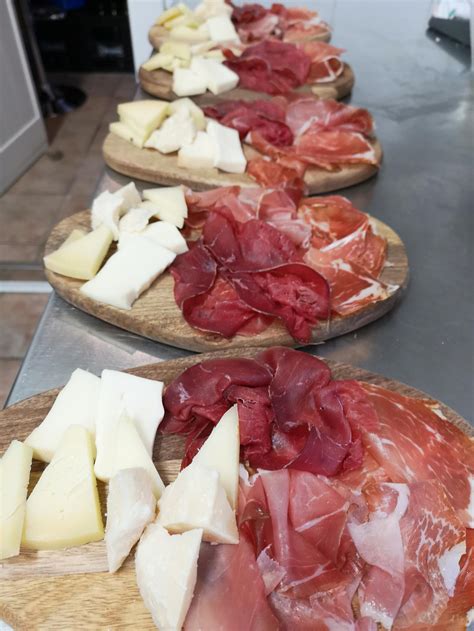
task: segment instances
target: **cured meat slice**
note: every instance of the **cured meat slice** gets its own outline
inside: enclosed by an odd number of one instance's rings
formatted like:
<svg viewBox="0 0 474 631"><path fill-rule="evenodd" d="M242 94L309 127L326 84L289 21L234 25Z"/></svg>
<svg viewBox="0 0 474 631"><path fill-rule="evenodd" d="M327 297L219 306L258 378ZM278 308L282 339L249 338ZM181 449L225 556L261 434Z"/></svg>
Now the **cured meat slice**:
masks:
<svg viewBox="0 0 474 631"><path fill-rule="evenodd" d="M206 543L202 544L199 557L197 581L193 599L184 624L184 631L196 631L224 629L228 631L275 631L278 627L278 622L266 601L264 586L252 547L245 536L241 534L238 546L224 544L215 546Z"/></svg>
<svg viewBox="0 0 474 631"><path fill-rule="evenodd" d="M311 63L309 56L302 50L291 44L270 40L266 40L257 44L248 46L240 56L235 55L231 50L225 50L226 60L224 64L238 74L240 87L270 94L285 94L305 83L309 74Z"/></svg>
<svg viewBox="0 0 474 631"><path fill-rule="evenodd" d="M376 433L364 432L364 439L372 455L384 468L393 481L400 482L435 479L439 481L451 503L466 526L471 528L474 524L474 502L472 501L474 484L474 445L471 439L454 425L443 418L441 411L428 400L410 398L371 384L360 383L377 413L380 425Z"/></svg>
<svg viewBox="0 0 474 631"><path fill-rule="evenodd" d="M406 585L403 604L397 617L397 627L401 628L416 624L435 624L446 607L450 596L454 594L456 581L460 571L459 562L466 549L466 530L449 503L441 485L436 481L425 481L408 484L410 496L407 510L400 522L405 554L405 565Z"/></svg>
<svg viewBox="0 0 474 631"><path fill-rule="evenodd" d="M314 84L319 83L324 83L334 81L343 73L344 65L340 57L344 50L323 42L314 41L301 44L300 47L311 59L311 65L308 77L308 83Z"/></svg>
<svg viewBox="0 0 474 631"><path fill-rule="evenodd" d="M370 137L375 129L372 117L366 109L352 106L330 99L316 99L312 97L305 97L301 97L286 100L286 122L295 136L303 134L307 129L334 130L357 132Z"/></svg>
<svg viewBox="0 0 474 631"><path fill-rule="evenodd" d="M374 148L362 134L338 129L327 130L314 129L312 126L295 140L294 147L296 156L307 164L320 167L329 170L333 170L343 164L353 164L360 163L377 165Z"/></svg>
<svg viewBox="0 0 474 631"><path fill-rule="evenodd" d="M259 41L268 37L278 32L279 20L278 16L268 13L267 13L258 19L247 23L244 22L240 23L237 30L240 38L242 42L246 43Z"/></svg>
<svg viewBox="0 0 474 631"><path fill-rule="evenodd" d="M213 285L217 275L217 264L206 248L201 243L197 243L186 252L176 257L171 273L175 280L174 295L178 306L182 307L184 302L188 299L206 293Z"/></svg>
<svg viewBox="0 0 474 631"><path fill-rule="evenodd" d="M290 166L281 163L277 163L264 158L253 158L247 162L247 174L262 186L283 186L298 187L305 191L305 184L303 179L305 168L303 163L294 159L294 165Z"/></svg>

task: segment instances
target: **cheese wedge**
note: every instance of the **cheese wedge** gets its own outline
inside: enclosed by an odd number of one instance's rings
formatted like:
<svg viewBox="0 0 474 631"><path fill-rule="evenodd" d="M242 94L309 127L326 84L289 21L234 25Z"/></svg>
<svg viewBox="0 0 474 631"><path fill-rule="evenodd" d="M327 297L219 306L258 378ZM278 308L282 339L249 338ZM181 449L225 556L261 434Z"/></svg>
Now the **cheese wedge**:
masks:
<svg viewBox="0 0 474 631"><path fill-rule="evenodd" d="M131 468L118 471L110 480L107 499L107 517L105 539L109 572L113 573L119 569L131 550L142 534L145 527L154 520L156 508L156 500L153 494L151 481L148 473L143 468Z"/></svg>
<svg viewBox="0 0 474 631"><path fill-rule="evenodd" d="M147 379L118 371L104 369L102 372L98 406L96 418L96 439L97 455L95 465L96 476L103 481L107 481L114 475L115 467L116 438L119 420L123 413L135 423L139 435L145 447L147 454L151 457L157 429L164 415L164 411L162 402L163 382Z"/></svg>
<svg viewBox="0 0 474 631"><path fill-rule="evenodd" d="M206 20L206 23L211 41L217 43L232 42L239 43L240 39L232 22L229 16L225 15L220 15L216 16L210 17Z"/></svg>
<svg viewBox="0 0 474 631"><path fill-rule="evenodd" d="M199 131L195 139L192 144L182 147L178 153L178 166L191 169L208 169L214 167L217 157L216 152L217 148L216 145L207 132Z"/></svg>
<svg viewBox="0 0 474 631"><path fill-rule="evenodd" d="M230 90L236 87L239 81L239 76L221 63L213 59L207 59L203 57L194 57L191 63L190 69L200 75L206 77L206 86L213 94L217 95Z"/></svg>
<svg viewBox="0 0 474 631"><path fill-rule="evenodd" d="M189 466L182 470L174 482L166 487L158 503L159 510L157 522L171 532L179 533L196 528L203 528L203 539L210 542L236 544L239 539L234 513L227 499L225 491L221 483L218 471L209 468L199 463L192 462Z"/></svg>
<svg viewBox="0 0 474 631"><path fill-rule="evenodd" d="M124 123L137 135L144 136L146 140L152 132L160 126L167 114L167 103L163 101L147 99L119 104L117 109L120 121Z"/></svg>
<svg viewBox="0 0 474 631"><path fill-rule="evenodd" d="M119 230L118 229L119 219L122 214L123 199L120 197L113 194L108 191L105 191L93 200L91 212L91 223L93 231L103 225L104 225L112 232L114 240L118 239Z"/></svg>
<svg viewBox="0 0 474 631"><path fill-rule="evenodd" d="M193 119L197 130L205 130L206 126L206 122L205 118L204 113L190 98L184 97L174 101L169 104L169 113L172 114L179 111L183 110L187 110Z"/></svg>
<svg viewBox="0 0 474 631"><path fill-rule="evenodd" d="M174 58L178 58L185 61L191 61L191 49L189 45L185 43L176 42L172 41L165 41L160 47L160 53L172 56Z"/></svg>
<svg viewBox="0 0 474 631"><path fill-rule="evenodd" d="M193 462L216 470L219 474L221 483L225 491L230 506L235 510L237 503L239 480L239 464L240 446L239 421L237 405L233 405L221 418L194 458Z"/></svg>
<svg viewBox="0 0 474 631"><path fill-rule="evenodd" d="M135 183L132 181L115 191L112 195L121 199L122 200L121 211L122 214L132 208L136 207L141 201L141 196L139 192L136 187Z"/></svg>
<svg viewBox="0 0 474 631"><path fill-rule="evenodd" d="M162 25L167 21L179 16L182 15L182 11L180 5L179 6L175 6L168 9L163 12L158 18L155 23L158 25Z"/></svg>
<svg viewBox="0 0 474 631"><path fill-rule="evenodd" d="M170 19L166 21L164 25L167 29L171 30L178 27L187 27L191 29L196 29L199 27L200 23L193 14L193 13L189 11L183 14Z"/></svg>
<svg viewBox="0 0 474 631"><path fill-rule="evenodd" d="M95 437L95 422L98 406L100 387L100 378L78 367L71 375L70 379L57 396L49 412L39 426L34 429L24 442L33 449L35 459L47 462L51 461L65 431L72 425L79 425L85 427Z"/></svg>
<svg viewBox="0 0 474 631"><path fill-rule="evenodd" d="M206 41L209 37L208 33L207 28L202 29L203 24L198 28L191 28L188 26L180 25L171 29L169 33L171 39L180 42L185 42L191 44L189 45L199 43Z"/></svg>
<svg viewBox="0 0 474 631"><path fill-rule="evenodd" d="M125 123L117 121L110 123L109 127L109 131L113 134L131 143L140 148L143 148L144 144L148 137L148 134L142 133L137 133L128 127Z"/></svg>
<svg viewBox="0 0 474 631"><path fill-rule="evenodd" d="M247 162L243 152L239 136L237 130L226 127L214 120L208 120L207 132L214 144L215 152L214 166L224 171L232 173L245 173Z"/></svg>
<svg viewBox="0 0 474 631"><path fill-rule="evenodd" d="M158 209L154 217L171 223L179 228L183 228L184 220L188 214L187 204L182 186L167 187L148 189L143 190L143 198L153 204Z"/></svg>
<svg viewBox="0 0 474 631"><path fill-rule="evenodd" d="M172 63L173 59L173 55L160 52L151 56L147 61L142 64L142 68L148 71L153 71L168 66Z"/></svg>
<svg viewBox="0 0 474 631"><path fill-rule="evenodd" d="M158 499L161 495L164 489L164 485L151 457L144 445L136 427L133 421L125 415L122 415L119 420L117 429L114 470L114 474L122 469L141 468L145 470L150 480L154 496Z"/></svg>
<svg viewBox="0 0 474 631"><path fill-rule="evenodd" d="M19 554L25 514L27 492L33 453L30 447L14 439L0 461L0 560L12 557Z"/></svg>
<svg viewBox="0 0 474 631"><path fill-rule="evenodd" d="M144 147L156 149L162 153L167 154L177 151L183 146L192 143L196 135L197 131L193 118L187 109L181 109L172 114L162 125L160 129L153 132Z"/></svg>
<svg viewBox="0 0 474 631"><path fill-rule="evenodd" d="M153 211L141 206L139 207L130 209L121 219L119 223L119 240L122 239L124 233L135 234L143 232L147 226L151 217L154 215Z"/></svg>
<svg viewBox="0 0 474 631"><path fill-rule="evenodd" d="M159 245L178 254L188 251L188 245L176 226L168 222L163 221L159 221L151 224L142 232L138 234L150 239ZM119 248L125 247L135 237L137 233L125 232L121 234L119 242ZM157 210L155 206L154 212Z"/></svg>
<svg viewBox="0 0 474 631"><path fill-rule="evenodd" d="M120 249L110 257L104 266L96 276L81 286L80 291L96 301L122 309L131 309L134 302L174 260L175 254L145 238L138 237L126 248Z"/></svg>
<svg viewBox="0 0 474 631"><path fill-rule="evenodd" d="M180 97L204 94L207 88L207 79L204 75L199 74L188 68L177 68L173 74L173 80L172 89L175 94Z"/></svg>
<svg viewBox="0 0 474 631"><path fill-rule="evenodd" d="M190 531L180 535L171 535L156 522L147 527L138 545L135 560L135 564L137 583L140 593L145 605L150 612L157 628L163 631L181 631L192 599L197 577L197 566L202 536L202 531L198 529Z"/></svg>
<svg viewBox="0 0 474 631"><path fill-rule="evenodd" d="M77 229L73 229L69 235L65 240L60 247L62 247L69 244L86 235L87 231L86 230L75 228Z"/></svg>
<svg viewBox="0 0 474 631"><path fill-rule="evenodd" d="M219 15L224 15L231 16L233 9L231 5L227 3L223 0L204 0L195 8L194 12L195 16L200 19L205 20L211 17Z"/></svg>
<svg viewBox="0 0 474 631"><path fill-rule="evenodd" d="M84 544L102 539L104 534L96 481L93 470L93 460L94 448L91 434L82 426L73 425L66 430L51 462L44 471L27 501L22 543L25 547L40 550L60 549Z"/></svg>
<svg viewBox="0 0 474 631"><path fill-rule="evenodd" d="M110 229L102 224L99 228L74 241L67 244L63 244L59 249L44 257L44 264L47 269L56 273L78 279L85 280L91 279L95 276L101 265L108 251L113 239L113 235Z"/></svg>

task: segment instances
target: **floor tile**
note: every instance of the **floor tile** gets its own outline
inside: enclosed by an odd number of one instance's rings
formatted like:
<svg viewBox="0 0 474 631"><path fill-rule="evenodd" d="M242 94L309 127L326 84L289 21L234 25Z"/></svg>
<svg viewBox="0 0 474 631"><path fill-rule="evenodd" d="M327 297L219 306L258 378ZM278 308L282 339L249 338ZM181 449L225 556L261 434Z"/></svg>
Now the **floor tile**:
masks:
<svg viewBox="0 0 474 631"><path fill-rule="evenodd" d="M57 212L64 198L60 195L19 195L9 194L0 198L0 219L2 223L2 229L0 233L0 242L9 245L21 244L26 245L35 245L41 242L49 232Z"/></svg>
<svg viewBox="0 0 474 631"><path fill-rule="evenodd" d="M74 181L81 157L75 153L51 148L9 189L8 194L39 194L43 195L52 194L66 194Z"/></svg>
<svg viewBox="0 0 474 631"><path fill-rule="evenodd" d="M39 320L43 312L49 298L49 294L0 294L0 329L3 333L0 337L0 358L18 359L23 357L30 343Z"/></svg>
<svg viewBox="0 0 474 631"><path fill-rule="evenodd" d="M40 248L38 244L32 245L12 244L0 243L0 263L4 262L19 263L34 263L38 261Z"/></svg>
<svg viewBox="0 0 474 631"><path fill-rule="evenodd" d="M0 359L0 409L4 407L6 400L15 380L17 374L21 365L22 361L21 359Z"/></svg>

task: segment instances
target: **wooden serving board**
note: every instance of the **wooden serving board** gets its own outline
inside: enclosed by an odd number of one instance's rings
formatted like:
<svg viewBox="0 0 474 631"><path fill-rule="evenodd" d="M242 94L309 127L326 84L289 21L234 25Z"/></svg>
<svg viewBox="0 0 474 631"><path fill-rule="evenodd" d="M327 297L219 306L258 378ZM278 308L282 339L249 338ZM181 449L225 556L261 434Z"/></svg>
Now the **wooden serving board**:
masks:
<svg viewBox="0 0 474 631"><path fill-rule="evenodd" d="M151 28L148 35L150 44L152 45L154 49L159 50L160 47L164 42L169 40L169 31L164 26L155 24ZM319 35L314 35L299 39L288 43L301 43L311 41L320 41L329 42L331 39L331 32L328 31Z"/></svg>
<svg viewBox="0 0 474 631"><path fill-rule="evenodd" d="M323 99L341 99L350 93L354 84L354 75L352 69L348 64L344 64L343 72L335 81L310 85L304 85L294 91L303 96L313 94ZM172 101L179 98L172 90L173 77L171 73L161 69L149 71L140 66L139 77L141 86L147 93L160 99ZM248 101L259 99L271 99L272 95L242 88L237 88L216 96L209 92L200 96L193 97L194 101L201 106L224 99L229 100L240 99Z"/></svg>
<svg viewBox="0 0 474 631"><path fill-rule="evenodd" d="M295 342L280 322L274 322L268 329L252 337L236 335L229 340L215 334L203 332L193 328L185 321L173 295L174 282L170 273L165 271L135 302L131 310L124 310L97 302L80 292L83 282L45 270L47 279L61 297L78 308L100 319L119 327L159 342L194 351L208 351L244 347L251 345L268 346L276 345L295 346ZM349 316L335 316L329 321L324 321L314 328L312 342L317 343L359 328L387 313L399 299L407 285L409 272L405 248L399 237L390 227L372 217L378 232L388 240L387 263L381 277L384 282L400 287L385 300L368 306ZM54 227L46 244L45 254L49 254L60 246L74 228L90 229L90 211L83 211L64 219ZM116 249L113 244L110 254Z"/></svg>
<svg viewBox="0 0 474 631"><path fill-rule="evenodd" d="M142 602L135 581L133 553L116 575L108 575L104 542L98 542L63 551L24 552L18 557L0 563L0 617L17 631L42 631L86 629L90 631L109 629L139 629L143 631L155 629L151 617ZM23 440L43 419L50 408L59 390L55 389L32 397L0 412L0 453L3 453L12 439ZM154 461L165 482L170 482L177 476L184 443L180 437L159 435L155 443ZM403 384L351 366L326 360L336 378L363 380L415 398L429 398L423 393ZM169 382L190 366L211 356L206 354L145 366L128 371L143 377ZM445 405L439 404L445 417L470 436L474 435L473 429L467 422ZM219 353L221 357L254 357L261 349L236 350ZM41 463L34 461L32 478L37 479L43 467ZM99 482L103 511L105 508L105 485Z"/></svg>
<svg viewBox="0 0 474 631"><path fill-rule="evenodd" d="M168 186L182 184L199 191L206 190L217 187L238 185L248 187L258 186L247 174L234 174L221 171L215 168L203 169L189 169L178 166L176 153L166 155L152 149L140 148L110 132L103 143L103 157L108 166L120 173L133 178ZM362 164L349 164L336 171L327 171L321 168L311 167L307 170L304 178L309 194L315 194L338 190L364 181L374 176L378 171L378 165ZM372 143L378 164L382 162L382 147L376 138ZM248 160L261 154L248 145L243 144L244 154Z"/></svg>

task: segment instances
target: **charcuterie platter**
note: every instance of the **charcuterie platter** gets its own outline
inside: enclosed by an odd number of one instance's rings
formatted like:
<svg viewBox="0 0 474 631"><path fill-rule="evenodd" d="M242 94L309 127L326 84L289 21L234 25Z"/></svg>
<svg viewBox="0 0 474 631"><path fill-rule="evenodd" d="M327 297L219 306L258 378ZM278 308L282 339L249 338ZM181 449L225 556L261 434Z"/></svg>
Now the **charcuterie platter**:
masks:
<svg viewBox="0 0 474 631"><path fill-rule="evenodd" d="M104 541L97 541L65 550L45 550L38 552L22 548L19 555L3 561L0 565L0 618L17 631L53 629L78 629L128 628L155 629L152 618L141 598L136 582L133 552L128 557L117 574L107 573L108 559ZM353 384L354 392L366 391L380 419L386 421L386 409L377 402L382 399L394 410L405 406L419 415L419 431L428 437L435 427L445 437L451 436L453 449L463 450L466 457L469 449L464 435L474 437L473 428L454 411L443 404L429 399L425 394L408 386L361 369L328 360L326 364L331 371L333 380L357 380L357 383L344 381L335 383ZM31 397L0 412L0 452L5 452L11 440L25 440L38 427L50 410L58 394L57 389ZM191 357L149 365L127 371L135 376L178 386L183 373L199 362L209 362L209 366L223 366L233 358L258 359L262 349L251 348L228 351L196 357ZM172 482L178 474L184 451L184 439L166 430L159 433L154 445L153 460L165 484ZM205 543L198 561L198 580L193 601L201 607L191 605L185 629L207 628L196 626L211 618L211 629L213 616L225 616L221 607L215 607L219 602L203 589L203 577L199 570L206 562L206 550L236 549L241 546L211 546ZM466 612L469 608L469 593L472 577L465 569L459 574L459 567L454 575L465 582L465 593L456 591L441 619L444 628L457 631L465 628ZM403 529L417 507L409 501L418 490L416 484L386 484L382 482L377 489L389 492L395 490L404 501L397 505L399 527ZM272 475L281 476L281 485L276 487L282 502L285 496L284 479L290 475L293 484L301 478L306 484L311 474L287 469L268 473L271 477L265 478L265 489L269 498ZM248 590L248 583L244 583L246 592L261 600L257 615L274 620L274 629L279 627L257 585L253 583L254 589ZM310 363L316 361L318 370L327 370L320 362L300 353L286 360L296 361L295 368L303 359L307 370L315 367ZM46 465L34 459L30 483L30 493ZM359 470L355 469L349 474L338 474L339 482L351 489ZM106 484L98 482L102 518L105 522ZM463 536L459 520L450 508L451 532L457 527L458 539ZM233 599L220 605L237 615L246 616L250 613L243 608L234 613L232 607L235 603ZM468 460L455 459L458 473L461 477L469 467ZM398 434L400 428L393 419L392 438L398 441L403 434ZM434 552L434 563L440 555L439 546L444 539L437 537ZM173 404L173 395L165 397L164 401L168 414ZM437 595L446 596L445 587L435 582ZM424 540L425 555L431 552L429 534ZM281 356L281 349L272 349L268 358ZM430 446L423 444L427 454L436 449L436 441ZM410 612L412 616L423 615L416 605ZM280 615L286 615L273 600L274 610ZM449 559L443 556L443 567L449 568ZM313 609L313 619L325 614ZM385 535L382 527L379 532L381 546ZM161 589L155 578L151 589ZM218 589L225 586L218 580L213 588ZM432 497L420 496L420 502L429 501ZM358 544L357 531L350 531ZM385 519L376 512L373 519ZM410 550L404 547L403 554L408 555ZM401 445L391 443L396 451ZM381 501L375 494L371 501ZM463 500L457 495L457 501L461 506ZM212 364L215 357L223 361ZM317 480L319 485L323 484L321 475ZM370 476L364 465L363 474ZM348 614L337 610L340 617ZM411 529L412 536L416 536L416 529ZM411 494L404 496L404 488ZM328 503L331 494L323 500ZM211 610L206 608L209 603L213 606ZM432 505L430 515L434 518L433 509ZM434 595L429 603L436 602ZM353 620L353 615L349 608L349 615ZM225 576L226 581L233 577Z"/></svg>
<svg viewBox="0 0 474 631"><path fill-rule="evenodd" d="M238 174L222 172L216 168L205 168L191 169L179 166L177 157L173 154L166 155L146 148L141 149L110 133L104 141L103 154L106 164L116 171L131 178L165 185L184 184L196 190L205 190L221 186L256 186L256 184L246 173ZM338 170L332 171L316 168L309 168L305 175L305 183L310 194L322 193L337 190L360 183L374 176L378 171L378 166L371 164L348 164ZM369 142L374 151L375 158L379 164L382 159L382 148L378 140L374 140ZM243 149L247 160L259 157L259 153L246 144Z"/></svg>
<svg viewBox="0 0 474 631"><path fill-rule="evenodd" d="M321 98L341 99L350 93L354 84L354 74L350 65L346 63L342 72L334 81L310 85L306 85L295 90L296 94L305 95L313 94ZM173 100L179 98L172 90L173 78L169 72L160 69L151 71L141 67L139 71L139 78L141 86L148 94L164 100ZM272 98L267 94L243 88L236 88L220 95L218 99L237 99L250 100ZM206 104L215 101L216 97L209 93L196 97L195 101L199 104Z"/></svg>
<svg viewBox="0 0 474 631"><path fill-rule="evenodd" d="M142 295L135 301L130 309L119 308L110 304L104 304L90 296L97 296L80 289L85 283L46 268L47 278L58 294L73 305L98 318L124 329L154 340L189 350L203 351L255 345L295 345L295 341L282 324L276 321L263 330L250 336L237 334L228 338L194 328L185 321L173 293L174 283L172 276L168 271L163 272ZM370 222L379 237L387 241L386 263L375 285L385 287L383 297L367 303L363 301L346 315L333 315L328 319L321 319L312 329L311 342L316 343L347 333L379 318L392 309L402 295L408 283L408 264L404 246L398 235L388 226L371 216ZM91 222L91 211L83 211L63 220L53 228L45 249L46 259L62 245L70 234L89 229ZM106 244L107 258L116 251L115 243L110 246L111 238ZM359 287L358 291L371 293L372 290ZM183 264L185 268L193 265L184 259ZM361 287L371 287L372 280Z"/></svg>

